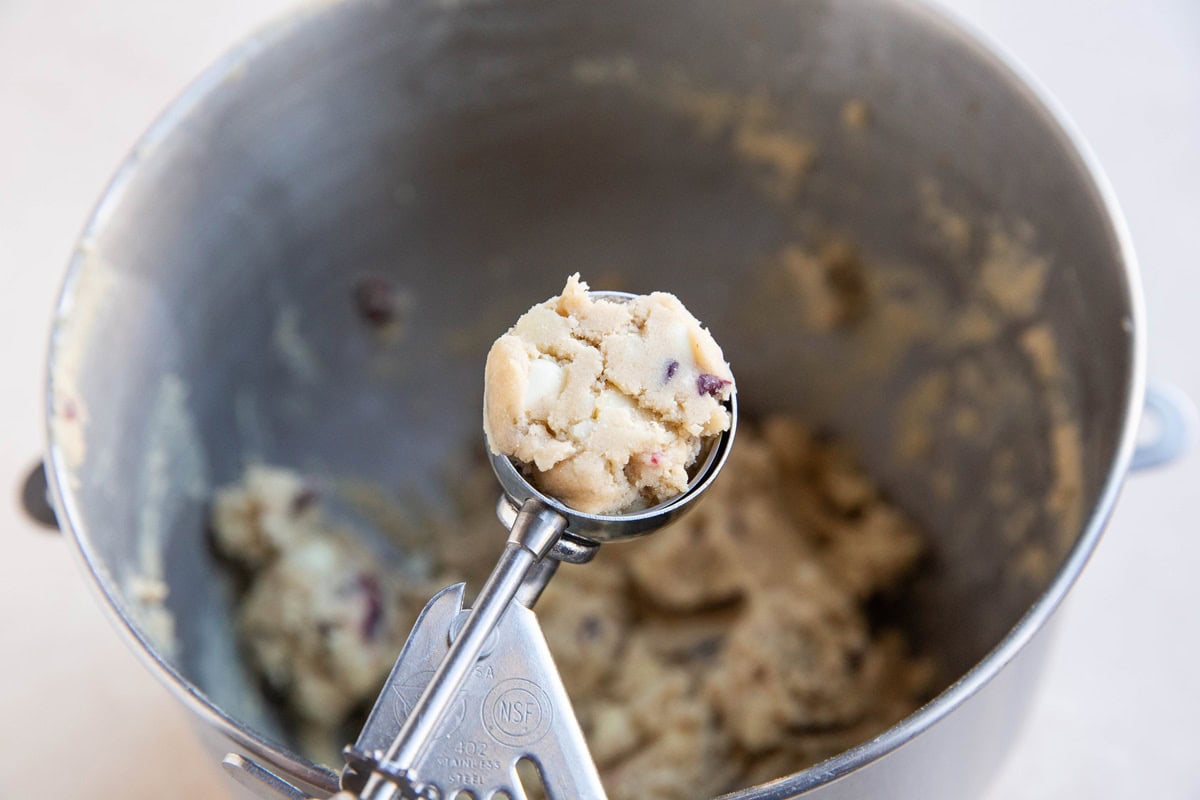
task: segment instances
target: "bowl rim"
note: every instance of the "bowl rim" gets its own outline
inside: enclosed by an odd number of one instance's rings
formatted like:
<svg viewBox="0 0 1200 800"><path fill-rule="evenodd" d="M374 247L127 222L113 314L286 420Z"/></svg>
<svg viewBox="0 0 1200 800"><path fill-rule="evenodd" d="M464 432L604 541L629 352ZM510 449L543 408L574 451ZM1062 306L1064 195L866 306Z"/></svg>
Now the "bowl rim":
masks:
<svg viewBox="0 0 1200 800"><path fill-rule="evenodd" d="M1072 158L1083 190L1091 192L1101 211L1122 268L1128 304L1129 369L1124 376L1122 425L1118 445L1096 501L1064 561L1044 591L998 643L970 669L930 701L876 737L799 772L723 796L726 800L783 800L836 781L890 755L963 704L1012 661L1043 628L1078 577L1097 544L1115 504L1134 452L1145 389L1145 345L1144 308L1135 254L1127 224L1113 190L1094 153L1057 100L1019 61L989 35L934 0L875 0L915 19L933 34L951 39L993 70L997 78L1022 95L1030 111L1041 116ZM56 368L60 361L60 347L87 258L88 244L104 227L137 172L143 154L175 130L228 80L248 68L255 58L318 19L374 0L309 1L267 23L210 65L167 105L123 160L91 212L76 243L58 296L47 351L43 412L49 490L75 554L110 621L149 670L201 720L266 764L319 790L337 792L339 774L286 749L280 744L246 727L217 706L161 654L138 625L117 584L94 547L72 487L72 469L55 428Z"/></svg>

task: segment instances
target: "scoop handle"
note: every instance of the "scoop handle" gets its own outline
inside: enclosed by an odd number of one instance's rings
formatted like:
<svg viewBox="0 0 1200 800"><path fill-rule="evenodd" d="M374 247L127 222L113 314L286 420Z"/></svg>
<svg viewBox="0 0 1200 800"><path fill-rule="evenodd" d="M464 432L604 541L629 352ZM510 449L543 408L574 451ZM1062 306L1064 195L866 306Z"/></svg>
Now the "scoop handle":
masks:
<svg viewBox="0 0 1200 800"><path fill-rule="evenodd" d="M547 555L566 528L567 519L532 498L523 504L511 529L504 551L480 592L449 650L416 702L379 766L371 775L361 796L365 800L391 800L403 791L421 791L421 783L417 768L426 747L438 728L503 615L518 592L531 568Z"/></svg>

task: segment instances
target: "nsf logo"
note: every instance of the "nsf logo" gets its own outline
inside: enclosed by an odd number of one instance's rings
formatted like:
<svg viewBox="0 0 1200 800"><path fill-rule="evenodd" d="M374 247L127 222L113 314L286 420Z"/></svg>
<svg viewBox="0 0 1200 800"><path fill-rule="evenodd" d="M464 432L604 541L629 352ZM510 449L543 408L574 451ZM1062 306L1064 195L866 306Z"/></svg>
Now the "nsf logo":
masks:
<svg viewBox="0 0 1200 800"><path fill-rule="evenodd" d="M536 683L523 679L508 679L496 685L487 695L482 706L482 719L485 729L498 742L512 746L529 745L541 739L549 729L553 718L553 709L548 696Z"/></svg>

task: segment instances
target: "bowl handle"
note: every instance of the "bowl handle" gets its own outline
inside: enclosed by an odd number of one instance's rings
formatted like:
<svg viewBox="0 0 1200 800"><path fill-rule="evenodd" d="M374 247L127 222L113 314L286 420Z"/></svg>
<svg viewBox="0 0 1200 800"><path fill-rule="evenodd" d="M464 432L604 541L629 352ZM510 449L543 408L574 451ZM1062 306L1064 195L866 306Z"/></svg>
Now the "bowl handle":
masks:
<svg viewBox="0 0 1200 800"><path fill-rule="evenodd" d="M1139 440L1132 458L1131 469L1139 471L1168 464L1177 460L1192 448L1196 441L1200 421L1195 404L1189 396L1176 386L1168 383L1153 381L1147 386Z"/></svg>
<svg viewBox="0 0 1200 800"><path fill-rule="evenodd" d="M57 531L58 525L55 512L49 495L46 475L43 462L40 461L33 466L23 482L21 489L21 505L28 516L45 528Z"/></svg>

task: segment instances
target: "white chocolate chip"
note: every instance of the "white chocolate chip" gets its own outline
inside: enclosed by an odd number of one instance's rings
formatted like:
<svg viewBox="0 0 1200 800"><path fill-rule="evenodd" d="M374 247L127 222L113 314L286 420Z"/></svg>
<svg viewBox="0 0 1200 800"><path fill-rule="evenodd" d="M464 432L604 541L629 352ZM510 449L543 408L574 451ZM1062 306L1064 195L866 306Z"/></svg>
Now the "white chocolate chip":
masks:
<svg viewBox="0 0 1200 800"><path fill-rule="evenodd" d="M562 391L565 383L566 377L565 371L555 362L547 358L538 358L531 362L528 375L525 395L526 403L531 406L557 398Z"/></svg>

